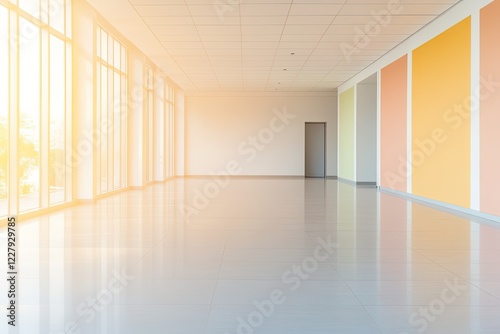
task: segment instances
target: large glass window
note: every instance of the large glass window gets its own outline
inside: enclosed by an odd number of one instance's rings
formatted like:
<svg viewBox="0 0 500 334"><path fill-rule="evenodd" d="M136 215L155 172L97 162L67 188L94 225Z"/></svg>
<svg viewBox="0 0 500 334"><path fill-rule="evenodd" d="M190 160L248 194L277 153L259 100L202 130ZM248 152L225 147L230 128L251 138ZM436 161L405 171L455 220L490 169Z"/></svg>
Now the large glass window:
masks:
<svg viewBox="0 0 500 334"><path fill-rule="evenodd" d="M41 28L20 17L19 26L30 32L29 39L23 40L19 46L19 122L18 163L18 174L20 202L20 212L30 211L40 207L40 180L41 176L40 171L41 97L41 59L40 50Z"/></svg>
<svg viewBox="0 0 500 334"><path fill-rule="evenodd" d="M147 118L146 137L148 172L150 176L152 171L154 181L162 181L174 176L174 98L174 90L172 86L161 73L154 76L154 85L149 79L152 72L146 71L145 104L145 114ZM154 108L151 108L151 99L154 95ZM151 177L146 180L151 182ZM153 152L152 156L149 152Z"/></svg>
<svg viewBox="0 0 500 334"><path fill-rule="evenodd" d="M64 41L52 35L50 41L50 134L49 173L50 203L53 204L64 202L65 196L66 174L66 168L57 168L64 165L65 161L66 141L65 135L66 115L66 98L60 98L65 96L66 84L66 68L60 64L65 64L66 46Z"/></svg>
<svg viewBox="0 0 500 334"><path fill-rule="evenodd" d="M159 181L164 180L166 177L164 167L166 161L165 152L165 138L166 134L165 125L165 81L162 75L155 75L155 100L154 141L155 147L154 180Z"/></svg>
<svg viewBox="0 0 500 334"><path fill-rule="evenodd" d="M98 153L99 193L101 194L127 187L127 121L128 117L127 84L127 51L124 45L108 33L102 27L98 27L96 39L97 53L97 106L96 115L99 138Z"/></svg>
<svg viewBox="0 0 500 334"><path fill-rule="evenodd" d="M71 42L68 29L72 23L68 10L70 0L20 0L11 2L8 7L0 5L0 100L0 217L39 210L71 200L69 185L71 178L71 166L67 166L65 158L71 145L70 123L71 119L71 78L70 62L71 56Z"/></svg>
<svg viewBox="0 0 500 334"><path fill-rule="evenodd" d="M49 208L72 200L73 168L78 167L74 154L79 152L80 146L72 143L72 79L71 0L12 0L0 2L0 218ZM91 136L95 151L94 180L88 180L97 184L97 193L102 194L128 187L128 86L127 49L121 41L101 27L97 25L94 45L96 54L94 83L95 99L95 126L92 130ZM161 74L157 75L153 66L147 59L144 63L143 100L144 124L144 175L147 182L164 179L174 176L174 89ZM161 78L161 84L155 84L155 78Z"/></svg>
<svg viewBox="0 0 500 334"><path fill-rule="evenodd" d="M26 0L18 0L19 7L24 11L38 19L42 18L41 17L42 12L40 6L40 1Z"/></svg>
<svg viewBox="0 0 500 334"><path fill-rule="evenodd" d="M167 178L175 176L174 164L175 154L175 146L174 111L174 89L171 84L167 84L165 94L166 99L165 104L166 113L165 122L166 135L165 138L165 154L166 158L165 169L165 174Z"/></svg>
<svg viewBox="0 0 500 334"><path fill-rule="evenodd" d="M154 109L153 101L154 91L154 80L153 71L150 66L146 66L145 75L145 90L144 107L146 118L145 139L146 137L146 182L153 182L154 156L154 115L153 117Z"/></svg>

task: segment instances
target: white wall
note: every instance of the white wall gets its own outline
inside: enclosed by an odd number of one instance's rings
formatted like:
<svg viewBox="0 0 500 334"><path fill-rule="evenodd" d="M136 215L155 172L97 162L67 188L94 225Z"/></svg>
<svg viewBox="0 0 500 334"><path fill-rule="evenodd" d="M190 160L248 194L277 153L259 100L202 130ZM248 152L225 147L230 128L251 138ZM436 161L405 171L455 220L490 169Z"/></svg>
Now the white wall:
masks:
<svg viewBox="0 0 500 334"><path fill-rule="evenodd" d="M185 169L186 175L208 175L226 170L228 162L236 161L239 167L238 175L270 175L303 176L305 165L305 122L327 122L327 176L337 176L337 93L317 93L233 94L226 95L195 95L186 96L185 107Z"/></svg>
<svg viewBox="0 0 500 334"><path fill-rule="evenodd" d="M356 182L377 182L377 84L360 84L357 86L356 103Z"/></svg>

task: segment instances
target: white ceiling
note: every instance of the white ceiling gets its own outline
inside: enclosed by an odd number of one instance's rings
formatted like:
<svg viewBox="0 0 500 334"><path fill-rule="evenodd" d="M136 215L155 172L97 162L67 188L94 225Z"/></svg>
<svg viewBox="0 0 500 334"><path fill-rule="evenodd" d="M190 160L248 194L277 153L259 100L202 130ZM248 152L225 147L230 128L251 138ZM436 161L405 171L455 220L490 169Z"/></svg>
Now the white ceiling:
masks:
<svg viewBox="0 0 500 334"><path fill-rule="evenodd" d="M154 37L155 51L148 55L178 84L187 91L213 92L218 91L331 91L373 62L455 4L461 0L401 0L400 6L391 6L395 0L157 0L129 0L128 4ZM120 17L114 9L106 17L121 30L125 17ZM372 13L386 13L376 19ZM111 11L113 6L104 6L104 11ZM370 30L370 25L377 20L377 25ZM117 0L100 0L109 3ZM158 51L159 45L164 54Z"/></svg>

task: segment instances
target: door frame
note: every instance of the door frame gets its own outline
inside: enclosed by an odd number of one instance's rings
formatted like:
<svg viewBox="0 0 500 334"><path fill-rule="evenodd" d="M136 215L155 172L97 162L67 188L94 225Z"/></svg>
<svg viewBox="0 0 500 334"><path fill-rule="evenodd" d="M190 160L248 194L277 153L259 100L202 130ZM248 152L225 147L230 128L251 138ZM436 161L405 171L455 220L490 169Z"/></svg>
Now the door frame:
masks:
<svg viewBox="0 0 500 334"><path fill-rule="evenodd" d="M327 122L305 122L304 125L304 177L307 178L321 178L326 179L327 177ZM324 137L323 135L324 145L323 149L324 163L323 170L324 172L322 177L316 177L306 176L306 147L305 143L306 139L306 129L308 124L322 124L324 128Z"/></svg>

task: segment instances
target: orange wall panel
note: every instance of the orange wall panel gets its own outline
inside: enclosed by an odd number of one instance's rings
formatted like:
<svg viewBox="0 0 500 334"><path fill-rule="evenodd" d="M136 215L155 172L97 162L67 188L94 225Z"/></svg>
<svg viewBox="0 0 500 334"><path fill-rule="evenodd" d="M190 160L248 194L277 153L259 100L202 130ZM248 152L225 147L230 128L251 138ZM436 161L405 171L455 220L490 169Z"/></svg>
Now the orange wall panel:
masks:
<svg viewBox="0 0 500 334"><path fill-rule="evenodd" d="M481 57L480 61L481 75L482 81L491 83L481 85L480 143L480 209L484 212L500 216L500 88L497 83L500 82L500 45L499 41L500 31L500 1L496 0L481 10L481 50Z"/></svg>
<svg viewBox="0 0 500 334"><path fill-rule="evenodd" d="M416 195L468 208L470 207L470 164L471 158L470 133L470 103L471 81L471 21L469 17L413 51L412 84L412 164L413 168L412 179L412 192Z"/></svg>
<svg viewBox="0 0 500 334"><path fill-rule="evenodd" d="M403 192L407 192L407 170L406 166L407 156L407 73L408 60L406 55L381 70L380 115L380 159L381 186L387 188Z"/></svg>

